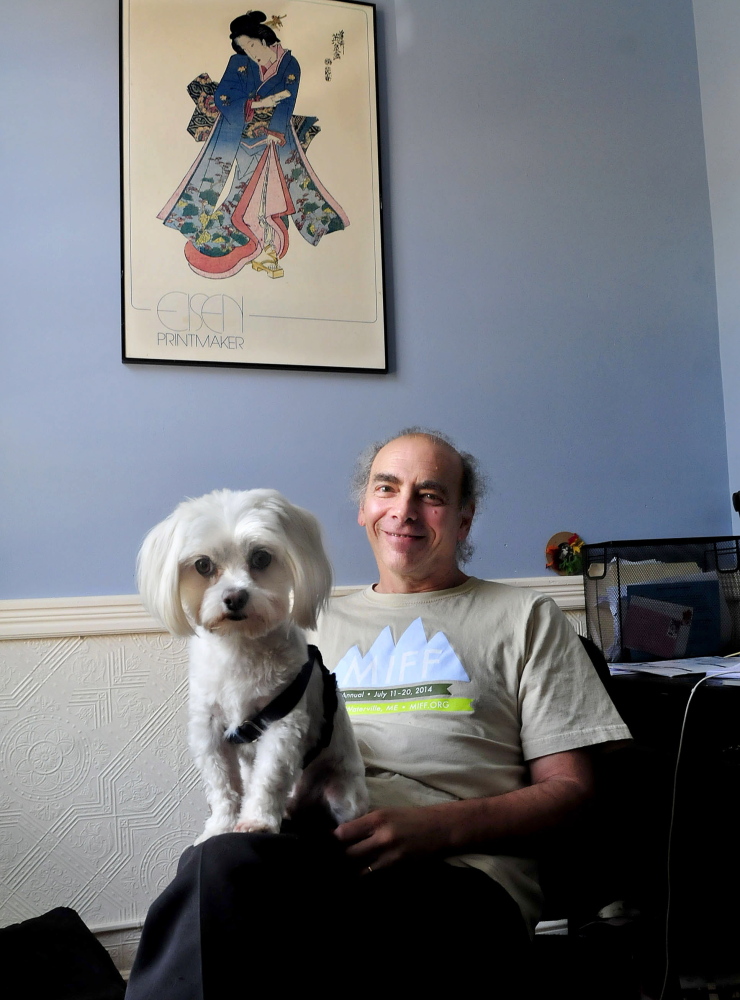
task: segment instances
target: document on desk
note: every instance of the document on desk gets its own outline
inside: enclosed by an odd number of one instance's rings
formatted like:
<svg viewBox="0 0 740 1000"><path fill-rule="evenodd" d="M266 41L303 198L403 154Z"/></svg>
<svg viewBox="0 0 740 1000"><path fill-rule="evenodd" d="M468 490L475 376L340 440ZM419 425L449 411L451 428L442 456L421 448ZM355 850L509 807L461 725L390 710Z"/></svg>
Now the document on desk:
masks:
<svg viewBox="0 0 740 1000"><path fill-rule="evenodd" d="M732 623L726 599L716 571L710 571L701 575L701 580L670 576L650 582L609 585L599 599L599 604L609 604L613 632L607 627L605 633L605 654L609 661L621 657L620 662L652 662L650 656L695 658L703 653L714 652L730 641ZM633 563L629 567L640 566L640 573L656 567ZM610 567L609 580L613 575Z"/></svg>
<svg viewBox="0 0 740 1000"><path fill-rule="evenodd" d="M665 677L676 677L694 674L702 674L717 678L740 680L740 659L715 656L706 656L683 659L654 661L637 663L610 663L610 672L615 673L642 673Z"/></svg>
<svg viewBox="0 0 740 1000"><path fill-rule="evenodd" d="M721 648L723 636L722 594L718 579L696 580L627 585L622 642L630 651L630 661L637 662L644 660L650 662L650 656L695 658L703 653L711 653Z"/></svg>

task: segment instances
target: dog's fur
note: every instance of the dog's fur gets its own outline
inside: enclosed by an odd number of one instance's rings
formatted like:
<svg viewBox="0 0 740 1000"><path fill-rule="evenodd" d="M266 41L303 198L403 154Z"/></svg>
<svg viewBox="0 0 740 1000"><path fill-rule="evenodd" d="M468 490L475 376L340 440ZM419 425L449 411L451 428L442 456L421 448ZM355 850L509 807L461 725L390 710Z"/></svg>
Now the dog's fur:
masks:
<svg viewBox="0 0 740 1000"><path fill-rule="evenodd" d="M317 743L323 716L323 683L319 668L314 668L306 691L294 709L269 727L255 744L231 744L224 736L262 709L297 676L308 655L302 628L315 628L317 615L330 594L331 572L315 517L272 490L221 491L183 502L147 535L138 557L138 582L144 604L174 635L190 635L190 747L205 784L211 815L196 843L226 831L278 832L285 816L301 807L324 802L337 824L364 814L368 805L363 766L346 709L340 694L331 743L302 771L303 755Z"/></svg>

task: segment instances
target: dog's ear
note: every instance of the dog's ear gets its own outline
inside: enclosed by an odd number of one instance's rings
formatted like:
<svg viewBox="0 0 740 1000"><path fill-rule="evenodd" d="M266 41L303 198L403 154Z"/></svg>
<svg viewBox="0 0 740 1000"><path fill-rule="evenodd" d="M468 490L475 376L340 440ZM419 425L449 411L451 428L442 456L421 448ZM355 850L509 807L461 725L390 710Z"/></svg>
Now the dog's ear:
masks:
<svg viewBox="0 0 740 1000"><path fill-rule="evenodd" d="M172 634L182 636L195 634L180 601L180 577L179 554L181 550L184 528L178 508L168 517L153 528L145 538L137 558L137 581L142 600L148 611L160 620Z"/></svg>
<svg viewBox="0 0 740 1000"><path fill-rule="evenodd" d="M316 518L309 511L296 506L281 498L282 503L281 518L286 539L286 552L293 577L293 599L292 616L298 626L307 629L316 629L316 618L330 596L332 583L332 569L322 543L320 526Z"/></svg>

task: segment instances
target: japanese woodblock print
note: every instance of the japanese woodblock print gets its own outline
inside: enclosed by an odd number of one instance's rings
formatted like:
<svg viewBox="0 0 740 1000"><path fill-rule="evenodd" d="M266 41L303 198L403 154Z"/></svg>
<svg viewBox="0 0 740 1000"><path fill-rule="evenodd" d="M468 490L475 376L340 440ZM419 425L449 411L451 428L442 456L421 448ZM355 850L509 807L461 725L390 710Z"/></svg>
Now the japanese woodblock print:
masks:
<svg viewBox="0 0 740 1000"><path fill-rule="evenodd" d="M124 361L386 371L386 359L376 102L374 5L336 0L284 0L276 10L242 8L236 0L122 0L122 116Z"/></svg>

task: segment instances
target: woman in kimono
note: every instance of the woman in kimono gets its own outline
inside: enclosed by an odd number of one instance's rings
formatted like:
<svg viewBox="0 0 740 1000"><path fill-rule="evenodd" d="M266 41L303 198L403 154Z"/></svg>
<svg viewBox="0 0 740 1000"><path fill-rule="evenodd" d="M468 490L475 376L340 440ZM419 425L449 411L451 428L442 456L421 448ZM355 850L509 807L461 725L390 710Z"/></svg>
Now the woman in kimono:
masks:
<svg viewBox="0 0 740 1000"><path fill-rule="evenodd" d="M279 262L289 248L288 218L309 243L315 246L325 234L344 229L350 222L341 207L323 187L305 156L306 139L300 140L292 118L300 82L300 66L289 50L284 49L261 11L251 11L231 22L230 35L234 52L213 97L219 113L205 147L158 218L186 236L185 256L192 270L206 277L227 277L237 273L247 262L272 277L284 276ZM225 198L220 199L230 177L232 183Z"/></svg>

